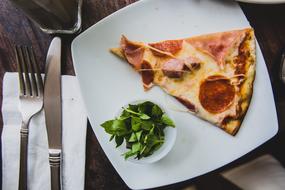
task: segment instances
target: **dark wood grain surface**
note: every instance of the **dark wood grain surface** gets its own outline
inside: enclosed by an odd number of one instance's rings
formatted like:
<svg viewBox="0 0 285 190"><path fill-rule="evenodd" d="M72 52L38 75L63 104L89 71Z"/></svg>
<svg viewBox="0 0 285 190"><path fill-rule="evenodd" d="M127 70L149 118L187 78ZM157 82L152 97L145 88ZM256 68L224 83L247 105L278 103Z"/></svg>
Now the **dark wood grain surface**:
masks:
<svg viewBox="0 0 285 190"><path fill-rule="evenodd" d="M221 171L247 161L263 154L270 153L274 155L284 166L285 162L285 157L282 153L285 145L285 138L284 134L285 126L285 86L279 81L278 76L281 52L285 45L285 5L264 5L240 4L250 23L254 29L265 59L270 76L275 99L278 116L279 126L279 132L275 137L254 151L227 166L210 173L188 181L161 188L162 189L183 189L194 183L200 189L229 189L232 185L225 181L217 174ZM42 32L29 20L25 17L21 11L12 6L8 0L1 0L0 3L0 93L0 104L2 104L2 80L5 72L16 71L15 61L13 49L13 44L28 44L33 46L42 72L44 71L44 62L47 50L52 37ZM86 154L86 172L85 189L128 189L128 188L114 169L103 152L89 124L88 123ZM84 0L83 11L83 31L90 26L117 10L136 1L134 0ZM74 75L73 65L71 59L70 44L74 36L63 36L63 56L62 68L63 74L69 74ZM0 130L2 133L2 114L0 114Z"/></svg>

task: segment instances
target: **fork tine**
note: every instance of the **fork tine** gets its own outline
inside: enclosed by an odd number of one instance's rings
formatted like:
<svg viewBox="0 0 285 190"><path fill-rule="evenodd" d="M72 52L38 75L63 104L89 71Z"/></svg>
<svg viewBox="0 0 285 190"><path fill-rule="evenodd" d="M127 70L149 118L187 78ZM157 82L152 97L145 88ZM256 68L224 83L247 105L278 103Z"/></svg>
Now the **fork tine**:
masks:
<svg viewBox="0 0 285 190"><path fill-rule="evenodd" d="M19 82L20 91L20 95L22 95L26 94L25 92L25 88L24 79L22 74L22 70L21 66L23 61L23 57L21 57L21 55L19 53L19 46L15 46L15 51L16 57L17 67Z"/></svg>
<svg viewBox="0 0 285 190"><path fill-rule="evenodd" d="M37 79L38 91L38 96L42 96L43 94L43 82L40 72L39 66L36 62L34 53L33 52L33 48L28 49L30 50L31 60L31 62L35 72L36 72Z"/></svg>
<svg viewBox="0 0 285 190"><path fill-rule="evenodd" d="M25 78L24 82L25 82L26 91L26 95L32 95L31 86L30 78L29 76L27 64L27 60L25 56L24 58L24 48L23 46L19 46L21 47L18 49L20 49L19 53L22 58L23 56L23 59L22 66Z"/></svg>
<svg viewBox="0 0 285 190"><path fill-rule="evenodd" d="M38 96L38 92L37 85L36 81L35 74L34 70L31 64L31 55L29 50L30 48L29 49L26 45L24 48L24 54L26 62L28 69L28 73L30 74L31 86L31 95L34 96Z"/></svg>

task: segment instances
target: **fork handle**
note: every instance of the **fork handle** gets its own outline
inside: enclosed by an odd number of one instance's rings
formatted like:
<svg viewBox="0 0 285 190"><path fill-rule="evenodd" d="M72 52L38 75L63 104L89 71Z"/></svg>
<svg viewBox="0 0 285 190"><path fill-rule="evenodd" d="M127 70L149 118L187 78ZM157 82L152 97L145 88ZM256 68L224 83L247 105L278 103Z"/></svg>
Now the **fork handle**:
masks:
<svg viewBox="0 0 285 190"><path fill-rule="evenodd" d="M51 190L60 190L61 188L61 182L60 167L61 157L61 153L59 152L53 153L55 152L49 152L49 158L51 173Z"/></svg>
<svg viewBox="0 0 285 190"><path fill-rule="evenodd" d="M20 162L19 179L19 185L18 189L21 190L27 190L27 162L28 144L28 128L24 126L24 124L23 123L21 128L20 135L21 135L20 142Z"/></svg>

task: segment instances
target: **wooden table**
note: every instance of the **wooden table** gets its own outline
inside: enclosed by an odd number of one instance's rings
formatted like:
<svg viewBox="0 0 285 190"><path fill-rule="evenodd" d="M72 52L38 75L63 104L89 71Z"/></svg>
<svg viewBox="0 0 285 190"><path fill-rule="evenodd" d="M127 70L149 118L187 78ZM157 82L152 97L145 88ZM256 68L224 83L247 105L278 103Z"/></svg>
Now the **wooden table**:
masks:
<svg viewBox="0 0 285 190"><path fill-rule="evenodd" d="M218 174L221 171L247 161L262 154L269 153L273 154L284 166L285 162L285 155L282 154L285 143L284 133L285 125L285 85L282 85L278 78L281 51L285 45L285 5L261 5L245 4L241 3L241 6L247 17L250 23L255 30L256 36L260 44L265 59L272 83L278 116L279 122L279 133L272 139L254 151L227 166L210 173L194 179L162 188L160 189L181 189L186 187L193 183L197 185L199 189L207 189L210 187L213 189L229 189L229 183L224 181ZM42 32L30 21L25 17L21 11L14 8L8 0L0 0L0 84L1 104L2 102L2 80L5 72L16 71L15 59L12 44L30 44L34 47L38 61L43 73L46 53L52 37ZM87 135L86 160L86 172L85 189L129 189L122 180L112 166L103 152L89 124L88 126ZM83 11L83 30L115 11L136 1L134 0L84 0ZM64 37L62 70L64 74L69 74L74 75L74 72L71 59L70 46L73 36ZM0 130L2 133L2 114L0 114Z"/></svg>

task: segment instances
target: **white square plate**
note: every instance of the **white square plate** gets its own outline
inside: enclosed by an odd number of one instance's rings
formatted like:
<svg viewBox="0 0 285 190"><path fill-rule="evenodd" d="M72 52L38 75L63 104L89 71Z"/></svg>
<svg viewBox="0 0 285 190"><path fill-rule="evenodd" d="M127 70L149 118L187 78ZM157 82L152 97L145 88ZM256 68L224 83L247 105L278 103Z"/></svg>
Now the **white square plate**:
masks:
<svg viewBox="0 0 285 190"><path fill-rule="evenodd" d="M249 109L238 134L234 137L206 122L199 119L188 113L176 112L170 109L168 110L175 121L177 126L177 139L173 148L167 156L159 162L148 165L138 165L124 160L119 151L115 149L114 144L109 142L109 135L105 133L100 124L114 117L122 105L137 99L150 99L167 107L166 99L167 95L157 87L152 88L149 92L144 92L140 76L126 63L109 52L109 48L118 46L122 34L134 40L149 42L153 42L165 39L174 39L188 37L195 35L249 27L249 24L238 4L233 1L205 0L201 1L195 0L145 0L133 4L105 18L78 36L72 43L72 53L76 73L92 127L104 151L119 174L129 187L135 189L145 189L175 183L195 177L211 171L231 162L259 146L274 136L278 132L278 127L275 106L270 81L262 54L258 45L257 48L257 66L253 97ZM173 99L169 99L171 103L176 103Z"/></svg>

